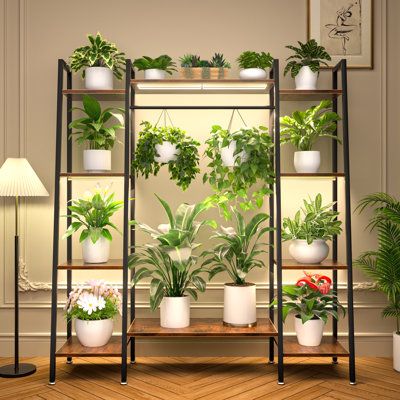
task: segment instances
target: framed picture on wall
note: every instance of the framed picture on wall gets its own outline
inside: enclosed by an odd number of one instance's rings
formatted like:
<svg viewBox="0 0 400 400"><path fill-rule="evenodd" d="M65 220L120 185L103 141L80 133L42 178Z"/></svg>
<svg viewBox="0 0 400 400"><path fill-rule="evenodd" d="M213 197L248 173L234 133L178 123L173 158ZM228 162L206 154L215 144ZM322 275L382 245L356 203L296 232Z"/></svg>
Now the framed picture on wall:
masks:
<svg viewBox="0 0 400 400"><path fill-rule="evenodd" d="M335 65L340 59L345 58L349 68L373 68L373 0L308 0L308 39L314 38L320 45L324 46L332 58L331 65Z"/></svg>

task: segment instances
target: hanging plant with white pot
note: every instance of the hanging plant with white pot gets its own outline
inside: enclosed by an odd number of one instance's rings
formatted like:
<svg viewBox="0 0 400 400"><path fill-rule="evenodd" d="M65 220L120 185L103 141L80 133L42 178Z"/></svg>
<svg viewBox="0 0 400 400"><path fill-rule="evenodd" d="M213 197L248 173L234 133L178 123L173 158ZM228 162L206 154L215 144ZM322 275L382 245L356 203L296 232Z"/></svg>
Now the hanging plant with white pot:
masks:
<svg viewBox="0 0 400 400"><path fill-rule="evenodd" d="M86 192L83 198L71 200L71 205L67 206L71 213L70 216L73 221L62 238L67 238L83 227L78 241L82 244L82 255L84 263L105 263L109 260L110 248L110 243L113 238L108 228L112 228L118 231L118 228L110 221L110 217L123 206L123 201L114 201L114 193L109 194L107 189L96 188L96 193Z"/></svg>
<svg viewBox="0 0 400 400"><path fill-rule="evenodd" d="M331 110L332 104L332 100L323 100L317 106L313 106L305 111L296 111L290 116L285 116L280 118L281 134L281 144L290 143L298 150L294 154L294 166L297 173L317 173L320 166L321 160L320 151L311 150L319 138L330 138L341 143L341 141L336 134L337 123L340 119L339 115Z"/></svg>
<svg viewBox="0 0 400 400"><path fill-rule="evenodd" d="M287 63L284 72L285 76L290 70L292 78L294 78L297 90L317 90L317 82L321 64L328 66L328 64L323 60L331 61L331 57L327 52L324 47L318 45L314 38L305 43L298 41L299 47L289 45L285 47L295 52L295 54L287 58L287 60L292 60Z"/></svg>
<svg viewBox="0 0 400 400"><path fill-rule="evenodd" d="M173 62L171 57L167 55L162 55L153 59L153 58L146 56L139 58L134 60L133 65L136 68L140 71L144 71L144 79L162 80L166 78L166 74L172 75L172 71L177 71L175 62Z"/></svg>
<svg viewBox="0 0 400 400"><path fill-rule="evenodd" d="M89 40L90 44L76 49L70 57L70 68L75 72L82 70L82 78L85 79L85 88L91 90L113 90L113 75L121 81L123 75L125 62L125 54L119 51L115 44L103 39L100 33L97 33L96 36L90 35L87 36Z"/></svg>
<svg viewBox="0 0 400 400"><path fill-rule="evenodd" d="M253 268L264 268L263 255L267 253L265 243L260 242L263 236L273 228L261 226L270 217L264 213L256 214L247 225L242 215L238 211L233 210L236 222L236 228L230 227L225 228L221 226L219 231L216 231L213 238L219 239L219 242L212 250L203 252L202 257L209 257L203 262L202 267L207 267L210 281L216 275L222 272L227 272L232 282L224 284L224 303L223 324L232 326L249 327L255 326L257 321L256 312L256 285L253 283L246 282L246 276Z"/></svg>
<svg viewBox="0 0 400 400"><path fill-rule="evenodd" d="M156 230L145 224L134 221L130 222L156 240L157 244L146 244L146 246L137 246L138 251L130 256L128 264L130 268L142 267L135 270L132 284L136 285L141 279L151 277L150 290L150 307L154 312L160 305L160 322L162 327L169 328L183 328L190 325L190 296L197 301L197 291L204 292L206 287L206 281L199 275L206 271L201 267L196 266L198 257L193 252L200 244L195 242L197 234L202 226L208 225L216 228L216 223L212 220L204 220L198 223L195 219L212 205L207 202L190 205L185 203L180 205L174 215L168 203L157 197L165 210L169 223L159 225Z"/></svg>
<svg viewBox="0 0 400 400"><path fill-rule="evenodd" d="M82 102L83 108L78 107L74 107L73 110L78 110L86 115L73 121L68 125L72 132L71 136L76 136L76 141L78 145L86 145L88 148L83 151L83 165L85 170L89 172L105 172L111 170L111 151L116 141L116 132L120 129L124 128L124 119L123 117L124 109L120 108L107 108L102 110L99 102L91 96L85 95ZM113 125L108 122L112 119L116 119L117 123Z"/></svg>
<svg viewBox="0 0 400 400"><path fill-rule="evenodd" d="M246 51L241 53L237 60L238 64L241 69L239 73L240 79L248 80L267 79L267 73L266 69L272 67L273 59L270 53L263 52L259 53L252 51Z"/></svg>
<svg viewBox="0 0 400 400"><path fill-rule="evenodd" d="M287 217L283 219L283 224L282 237L283 241L291 241L289 248L289 253L297 262L305 264L317 264L323 261L328 256L329 248L326 241L332 240L333 236L340 234L342 230L341 227L342 222L337 219L339 212L332 210L333 203L322 206L322 195L318 193L315 199L303 200L304 207L297 211L293 220Z"/></svg>
<svg viewBox="0 0 400 400"><path fill-rule="evenodd" d="M282 288L283 299L282 314L283 321L287 319L288 314L293 313L297 338L299 344L305 346L319 346L322 340L324 328L329 316L338 319L341 312L345 316L345 310L331 288L331 278L322 275L305 273L305 276L299 279L295 285L287 285ZM277 306L277 300L275 299L271 306Z"/></svg>
<svg viewBox="0 0 400 400"><path fill-rule="evenodd" d="M90 280L84 285L80 285L70 292L65 308L68 321L75 320L75 329L78 340L84 347L98 347L106 345L112 336L113 330L113 320L117 313L121 315L122 297L117 288L109 285L102 280Z"/></svg>

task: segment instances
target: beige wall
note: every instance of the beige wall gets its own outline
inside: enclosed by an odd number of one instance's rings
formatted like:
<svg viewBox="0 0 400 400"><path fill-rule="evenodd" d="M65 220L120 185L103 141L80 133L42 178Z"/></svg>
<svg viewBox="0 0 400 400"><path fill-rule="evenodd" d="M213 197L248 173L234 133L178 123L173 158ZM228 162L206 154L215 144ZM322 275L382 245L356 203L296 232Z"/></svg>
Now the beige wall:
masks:
<svg viewBox="0 0 400 400"><path fill-rule="evenodd" d="M222 51L231 62L245 49L266 50L283 61L289 55L284 45L306 39L306 0L254 0L250 2L204 0L200 2L178 1L90 0L0 0L0 86L0 157L26 156L50 192L50 198L31 201L22 207L23 260L26 266L21 297L21 341L24 354L47 354L50 322L50 299L52 220L56 98L56 67L58 58L67 58L74 48L82 44L87 33L100 30L106 38L116 42L131 58L167 53L176 58L187 52L197 52L208 58L215 51ZM398 137L397 106L399 58L398 54L400 3L395 0L376 0L374 6L374 70L353 70L349 72L350 137L352 178L352 206L366 193L386 189L396 195L400 195L400 186L397 179L399 141ZM380 312L385 300L382 295L365 290L367 280L359 271L355 271L355 298L357 354L390 354L392 321L380 319ZM13 208L11 202L1 200L0 215L0 265L0 356L12 353L11 339L13 334L13 249ZM155 191L176 206L181 201L193 202L200 200L210 192L199 180L183 195L161 172L160 177L137 181L137 218L151 224L162 223L162 213L153 196ZM260 341L229 340L185 342L142 341L138 348L140 354L266 354L266 345ZM230 115L224 111L213 112L197 111L192 113L171 112L174 122L204 142L213 123L227 124ZM307 182L311 196L319 191L328 199L330 192L330 181L306 182L285 181L283 186L284 214L292 214L306 193L304 187ZM225 279L222 275L212 283L208 291L193 306L193 316L222 316L222 285ZM354 255L375 245L375 238L364 230L368 216L353 215ZM263 102L262 98L253 95L241 98L215 95L200 98L186 94L180 101L227 103ZM250 278L259 284L257 298L260 315L265 314L268 290L266 271L257 271ZM148 285L142 282L138 290L138 316L148 316ZM268 115L254 111L244 115L250 125L265 121ZM178 102L178 97L166 96L150 99L141 96L139 102ZM61 308L65 293L61 290L58 331L61 340L65 331ZM80 182L73 187L76 195L96 182ZM115 257L120 255L121 239L115 235L112 252ZM118 284L121 276L113 272L98 275ZM154 121L157 115L151 112L137 113L137 121L146 118ZM284 163L291 169L292 150L284 149ZM345 275L340 273L340 296L345 301ZM290 112L304 104L284 104L281 113ZM114 167L120 167L122 155L120 147L114 154ZM294 87L291 79L282 77L282 87ZM321 86L330 84L327 73L322 72ZM122 193L121 182L117 180L112 184L118 194ZM76 273L75 277L78 282L88 277L88 273ZM285 273L284 282L290 282L297 275ZM345 336L347 325L341 321L339 332ZM328 146L321 147L326 153L324 165L328 165ZM60 285L65 289L65 275L60 273ZM80 154L78 149L75 161L80 166ZM290 322L286 328L289 333L294 333ZM82 85L77 76L73 84ZM235 66L231 75L238 73ZM205 233L202 239L208 245Z"/></svg>

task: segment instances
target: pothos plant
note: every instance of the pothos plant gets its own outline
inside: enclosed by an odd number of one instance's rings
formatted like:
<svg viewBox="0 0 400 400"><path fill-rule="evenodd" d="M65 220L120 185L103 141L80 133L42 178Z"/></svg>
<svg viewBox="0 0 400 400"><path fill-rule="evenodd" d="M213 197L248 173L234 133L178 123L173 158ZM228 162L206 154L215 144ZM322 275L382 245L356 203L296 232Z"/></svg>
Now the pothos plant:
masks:
<svg viewBox="0 0 400 400"><path fill-rule="evenodd" d="M140 124L144 127L139 133L139 137L133 159L132 164L132 169L138 176L139 173L147 179L151 175L156 175L164 164L156 161L157 153L156 144L160 145L164 142L169 142L176 145L177 150L176 159L167 163L171 179L176 181L177 185L186 190L192 181L200 171L199 166L199 161L198 146L201 144L188 136L186 132L177 127L169 126L162 126L152 125L149 121L145 121Z"/></svg>

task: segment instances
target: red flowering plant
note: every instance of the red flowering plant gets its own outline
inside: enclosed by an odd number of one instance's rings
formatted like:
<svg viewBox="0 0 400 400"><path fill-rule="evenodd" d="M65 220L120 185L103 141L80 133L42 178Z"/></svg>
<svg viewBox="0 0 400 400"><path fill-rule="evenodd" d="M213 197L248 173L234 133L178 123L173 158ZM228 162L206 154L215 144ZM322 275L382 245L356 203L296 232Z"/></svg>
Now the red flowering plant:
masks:
<svg viewBox="0 0 400 400"><path fill-rule="evenodd" d="M339 317L339 312L345 313L344 307L340 304L336 295L331 288L332 282L330 278L324 275L315 274L304 272L305 276L299 279L295 285L287 285L282 287L283 295L283 322L289 313L295 313L296 317L301 318L303 324L310 320L319 318L326 323L330 314L337 320ZM271 306L276 305L278 301L275 299Z"/></svg>

